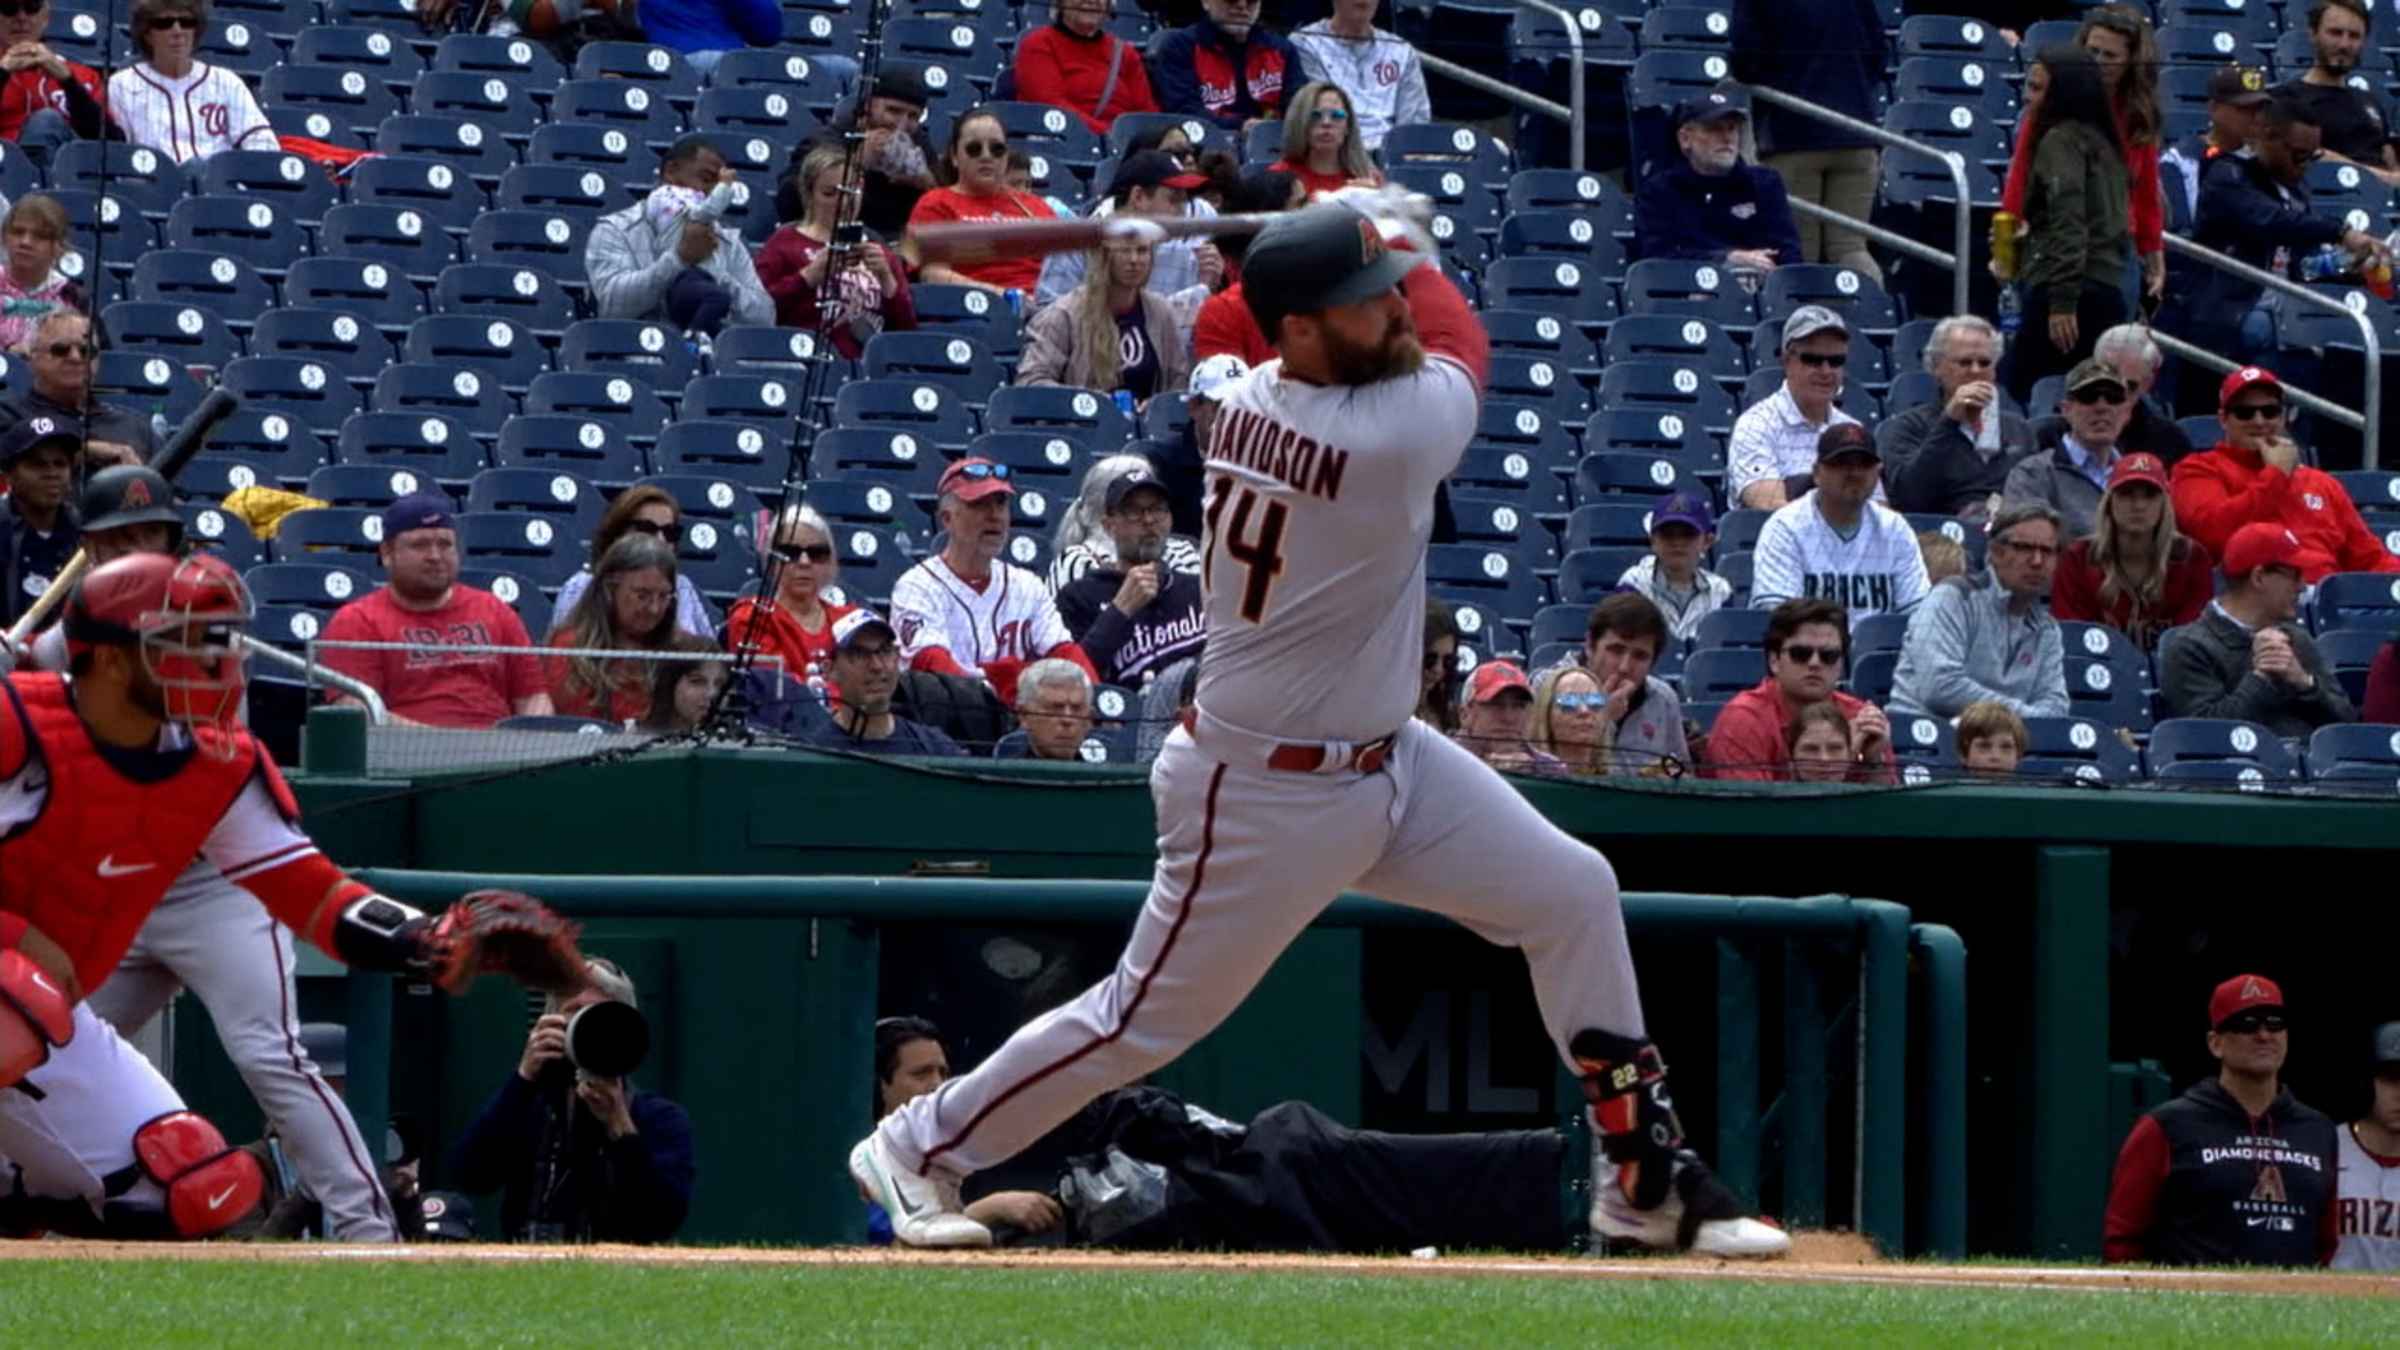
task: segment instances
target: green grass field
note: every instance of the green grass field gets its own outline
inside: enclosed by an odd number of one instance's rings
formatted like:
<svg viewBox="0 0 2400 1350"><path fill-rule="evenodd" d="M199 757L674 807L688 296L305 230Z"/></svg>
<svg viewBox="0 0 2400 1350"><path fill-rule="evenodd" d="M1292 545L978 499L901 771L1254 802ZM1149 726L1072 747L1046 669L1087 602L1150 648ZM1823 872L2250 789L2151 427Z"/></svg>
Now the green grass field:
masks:
<svg viewBox="0 0 2400 1350"><path fill-rule="evenodd" d="M1 1267L0 1336L7 1345L239 1345L344 1350L354 1346L963 1345L1187 1346L1276 1345L1470 1346L1603 1344L1920 1346L2063 1345L2389 1345L2395 1306L2384 1299L1789 1285L1703 1280L1626 1281L1493 1275L1366 1275L1301 1271L1141 1271L765 1266L667 1267L568 1261L431 1264L331 1260L320 1263L24 1261Z"/></svg>

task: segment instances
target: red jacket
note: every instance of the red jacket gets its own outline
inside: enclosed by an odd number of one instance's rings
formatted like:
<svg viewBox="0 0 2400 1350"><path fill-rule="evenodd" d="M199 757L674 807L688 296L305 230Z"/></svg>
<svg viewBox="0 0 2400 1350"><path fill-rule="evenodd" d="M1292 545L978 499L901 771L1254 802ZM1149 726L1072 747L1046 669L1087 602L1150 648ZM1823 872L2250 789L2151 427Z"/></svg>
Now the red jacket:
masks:
<svg viewBox="0 0 2400 1350"><path fill-rule="evenodd" d="M1733 697L1719 713L1706 738L1707 778L1767 782L1789 780L1790 759L1785 737L1794 714L1771 675L1760 684ZM1896 771L1888 741L1879 746L1865 773L1865 781L1897 783ZM1831 697L1846 719L1853 719L1867 701L1837 690Z"/></svg>
<svg viewBox="0 0 2400 1350"><path fill-rule="evenodd" d="M66 86L37 67L29 67L7 75L0 85L0 138L13 142L19 139L25 122L36 112L49 108L72 118ZM70 75L95 106L104 106L104 93L98 73L90 67L67 60Z"/></svg>
<svg viewBox="0 0 2400 1350"><path fill-rule="evenodd" d="M2157 609L2135 616L2133 597L2119 593L2105 607L2100 598L2105 575L2091 560L2093 541L2086 537L2069 546L2060 557L2053 582L2052 611L2058 620L2097 623L2125 632L2144 651L2154 651L2165 630L2197 620L2214 594L2213 561L2207 550L2190 539L2181 539L2170 562Z"/></svg>
<svg viewBox="0 0 2400 1350"><path fill-rule="evenodd" d="M2305 582L2312 584L2335 572L2400 572L2400 563L2367 527L2343 487L2326 472L2300 464L2289 474L2266 466L2256 453L2223 444L2180 460L2171 472L2171 497L2178 525L2216 557L2223 558L2227 543L2240 526L2254 522L2281 523L2301 542L2300 564Z"/></svg>
<svg viewBox="0 0 2400 1350"><path fill-rule="evenodd" d="M1089 39L1076 36L1053 22L1027 33L1019 43L1014 60L1017 99L1060 107L1078 117L1095 133L1105 135L1118 117L1129 112L1158 112L1141 51L1105 30ZM1117 64L1117 79L1106 106L1096 108L1103 89L1108 87L1111 63Z"/></svg>
<svg viewBox="0 0 2400 1350"><path fill-rule="evenodd" d="M1231 352L1253 366L1273 358L1276 352L1261 331L1244 299L1241 284L1236 282L1204 301L1195 318L1192 339L1192 355L1195 363L1215 354Z"/></svg>

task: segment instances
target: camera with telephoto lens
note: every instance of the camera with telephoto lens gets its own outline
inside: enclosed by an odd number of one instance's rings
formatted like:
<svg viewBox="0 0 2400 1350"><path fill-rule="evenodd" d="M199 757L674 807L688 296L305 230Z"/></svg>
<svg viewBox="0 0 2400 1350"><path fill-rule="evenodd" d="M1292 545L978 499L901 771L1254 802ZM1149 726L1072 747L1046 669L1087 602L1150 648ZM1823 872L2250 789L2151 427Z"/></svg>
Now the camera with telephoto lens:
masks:
<svg viewBox="0 0 2400 1350"><path fill-rule="evenodd" d="M651 1033L645 1016L633 1005L612 999L588 1005L570 1016L566 1028L566 1059L586 1076L615 1079L622 1078L641 1065L651 1045Z"/></svg>

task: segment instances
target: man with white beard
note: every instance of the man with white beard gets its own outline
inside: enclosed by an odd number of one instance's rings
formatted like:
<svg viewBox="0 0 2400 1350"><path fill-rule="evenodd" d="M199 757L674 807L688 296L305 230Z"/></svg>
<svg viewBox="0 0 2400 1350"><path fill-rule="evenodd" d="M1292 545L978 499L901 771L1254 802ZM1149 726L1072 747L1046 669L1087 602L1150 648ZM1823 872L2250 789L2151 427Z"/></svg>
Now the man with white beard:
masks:
<svg viewBox="0 0 2400 1350"><path fill-rule="evenodd" d="M1682 102L1674 112L1675 135L1682 161L1654 162L1640 183L1636 214L1636 256L1712 262L1760 273L1802 260L1798 231L1781 177L1772 170L1740 162L1741 133L1748 118L1748 96L1740 86L1728 83Z"/></svg>

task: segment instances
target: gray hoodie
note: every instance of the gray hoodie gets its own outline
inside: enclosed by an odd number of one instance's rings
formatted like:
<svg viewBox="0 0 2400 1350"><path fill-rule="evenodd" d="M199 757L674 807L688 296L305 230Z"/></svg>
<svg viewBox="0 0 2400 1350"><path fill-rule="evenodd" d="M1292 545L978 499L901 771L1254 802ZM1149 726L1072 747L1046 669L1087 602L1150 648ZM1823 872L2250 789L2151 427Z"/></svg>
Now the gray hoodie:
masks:
<svg viewBox="0 0 2400 1350"><path fill-rule="evenodd" d="M1956 718L1969 704L1987 700L2000 702L2024 718L2067 716L2071 704L2065 686L2062 631L2046 604L2035 600L2022 614L2009 611L2010 596L1993 581L1977 583L1953 577L1934 587L1911 617L1895 674L1891 712Z"/></svg>

